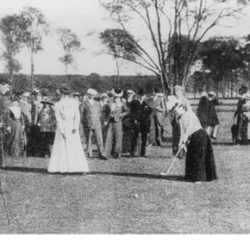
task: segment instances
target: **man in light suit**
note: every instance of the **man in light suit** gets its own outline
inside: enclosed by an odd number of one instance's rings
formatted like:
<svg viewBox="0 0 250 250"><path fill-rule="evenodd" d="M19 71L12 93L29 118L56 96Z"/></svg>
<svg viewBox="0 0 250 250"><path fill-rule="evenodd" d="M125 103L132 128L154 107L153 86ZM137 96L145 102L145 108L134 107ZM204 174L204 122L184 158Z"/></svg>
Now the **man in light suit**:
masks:
<svg viewBox="0 0 250 250"><path fill-rule="evenodd" d="M98 95L97 91L91 88L87 90L87 98L83 105L82 110L83 114L82 115L82 122L86 130L87 140L87 148L88 156L89 158L93 158L93 152L92 145L93 137L95 137L97 146L99 153L99 158L105 160L107 159L104 152L104 147L102 131L101 118L101 107L99 102L97 102L94 98Z"/></svg>
<svg viewBox="0 0 250 250"><path fill-rule="evenodd" d="M155 89L154 92L153 96L149 102L150 104L150 106L153 111L151 114L151 118L150 139L150 143L152 143L154 145L161 146L162 144L163 124L166 108L164 102L164 94L162 93L157 89Z"/></svg>

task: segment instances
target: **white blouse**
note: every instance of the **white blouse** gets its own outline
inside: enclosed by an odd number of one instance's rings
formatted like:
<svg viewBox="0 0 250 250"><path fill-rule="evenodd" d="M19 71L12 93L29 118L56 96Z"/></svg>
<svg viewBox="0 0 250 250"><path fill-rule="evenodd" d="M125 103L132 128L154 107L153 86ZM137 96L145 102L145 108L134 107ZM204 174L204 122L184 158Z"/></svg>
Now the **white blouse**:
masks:
<svg viewBox="0 0 250 250"><path fill-rule="evenodd" d="M180 125L181 134L180 143L186 143L188 139L192 134L201 129L202 129L202 127L199 120L195 114L192 110L187 110L182 116L179 121Z"/></svg>

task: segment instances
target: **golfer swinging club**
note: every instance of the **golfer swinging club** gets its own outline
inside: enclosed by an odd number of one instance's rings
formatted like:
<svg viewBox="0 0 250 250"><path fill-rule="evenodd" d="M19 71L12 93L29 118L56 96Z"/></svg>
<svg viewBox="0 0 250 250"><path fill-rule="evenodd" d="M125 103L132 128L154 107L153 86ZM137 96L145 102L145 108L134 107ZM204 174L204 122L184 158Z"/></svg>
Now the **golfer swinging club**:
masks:
<svg viewBox="0 0 250 250"><path fill-rule="evenodd" d="M211 181L216 179L216 168L214 158L213 151L210 139L208 135L201 125L200 122L194 112L186 107L186 105L180 102L176 102L173 106L172 110L176 114L178 121L180 125L181 133L179 144L179 153L181 149L185 149L187 153L186 155L185 172L185 179L189 181L196 182Z"/></svg>

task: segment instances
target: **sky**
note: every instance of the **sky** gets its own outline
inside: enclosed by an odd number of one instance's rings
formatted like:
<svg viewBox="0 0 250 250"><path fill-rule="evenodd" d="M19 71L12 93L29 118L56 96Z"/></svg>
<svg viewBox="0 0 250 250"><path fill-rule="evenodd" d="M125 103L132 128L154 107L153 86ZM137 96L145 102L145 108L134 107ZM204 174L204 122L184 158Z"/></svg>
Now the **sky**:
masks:
<svg viewBox="0 0 250 250"><path fill-rule="evenodd" d="M69 69L69 73L74 74L80 74L87 75L94 72L103 75L112 75L116 74L115 61L109 56L101 53L104 48L98 38L99 32L109 28L114 27L114 24L109 18L108 14L99 3L99 0L0 0L0 19L8 14L19 13L25 5L35 7L42 11L50 23L52 29L61 28L69 28L77 34L81 39L84 49L81 53L75 56L76 60L74 67ZM64 74L64 65L57 59L64 54L57 39L55 34L53 33L44 39L43 44L44 50L38 53L35 58L35 74ZM240 21L236 22L234 27L229 29L222 27L217 28L209 35L227 35L242 36L250 33L250 7L246 9L245 14ZM120 70L122 75L135 74L150 74L152 73L132 63L123 63ZM22 68L21 73L30 73L30 64L28 51L24 50L18 54L17 58L22 64ZM139 25L135 25L134 32L143 38L144 34ZM0 72L4 71L3 61L0 61ZM149 52L152 49L148 48Z"/></svg>

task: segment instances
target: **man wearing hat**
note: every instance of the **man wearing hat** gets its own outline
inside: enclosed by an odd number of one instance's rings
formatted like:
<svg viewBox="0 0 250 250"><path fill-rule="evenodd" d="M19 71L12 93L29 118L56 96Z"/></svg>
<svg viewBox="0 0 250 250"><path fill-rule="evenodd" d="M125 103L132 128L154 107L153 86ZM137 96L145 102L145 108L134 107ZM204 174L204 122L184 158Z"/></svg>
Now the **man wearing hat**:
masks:
<svg viewBox="0 0 250 250"><path fill-rule="evenodd" d="M10 89L10 85L5 82L4 79L0 79L0 166L1 168L4 164L4 152L5 148L4 145L5 131L6 131L10 132L10 128L8 122L8 111L11 104L11 101L9 97Z"/></svg>
<svg viewBox="0 0 250 250"><path fill-rule="evenodd" d="M111 109L110 117L108 125L107 134L105 144L105 150L107 157L110 157L111 155L115 158L120 158L120 156L122 152L123 130L123 126L122 121L125 115L127 115L128 111L127 107L124 102L123 103L121 99L123 95L123 91L119 89L113 89L111 92L113 96L113 99L110 105L110 111Z"/></svg>
<svg viewBox="0 0 250 250"><path fill-rule="evenodd" d="M150 143L152 143L154 145L161 146L162 144L163 127L163 123L165 115L166 110L164 102L164 95L159 89L155 88L154 91L154 93L152 98L150 101L150 105L153 111L151 115L151 120L150 139Z"/></svg>
<svg viewBox="0 0 250 250"><path fill-rule="evenodd" d="M146 96L144 90L145 89L140 89L137 94L138 94L138 100L133 100L131 103L130 110L130 114L132 118L134 125L132 130L131 143L131 147L130 156L134 158L136 151L137 141L139 140L140 151L139 153L141 157L146 157L146 147L148 135L150 131L150 127L151 119L150 115L152 111L151 107L150 107L146 101Z"/></svg>
<svg viewBox="0 0 250 250"><path fill-rule="evenodd" d="M101 107L99 102L98 102L94 99L97 95L98 94L96 90L91 88L90 87L87 91L87 98L83 105L82 110L82 122L84 125L86 130L87 140L87 149L89 158L93 158L93 150L92 145L93 137L95 137L99 154L99 158L105 160L108 158L105 156L103 138L102 132L101 117Z"/></svg>
<svg viewBox="0 0 250 250"><path fill-rule="evenodd" d="M52 108L53 102L47 97L46 97L40 102L44 105L42 109L39 113L37 121L37 125L39 126L40 136L39 135L40 143L40 148L41 152L40 152L42 157L50 157L51 152L51 148L53 144L55 135L56 127L56 119L54 109Z"/></svg>
<svg viewBox="0 0 250 250"><path fill-rule="evenodd" d="M21 110L24 116L25 124L25 128L26 152L27 156L33 155L32 154L32 138L31 140L32 135L31 135L32 117L31 113L32 108L31 104L29 102L30 93L26 91L22 93L20 102L19 103Z"/></svg>
<svg viewBox="0 0 250 250"><path fill-rule="evenodd" d="M237 106L237 109L235 113L234 114L234 121L236 128L236 142L240 142L242 138L241 139L242 129L242 122L243 124L242 115L243 114L242 109L243 105L246 103L246 99L248 88L244 85L242 85L239 89L239 98Z"/></svg>
<svg viewBox="0 0 250 250"><path fill-rule="evenodd" d="M104 143L105 145L106 136L107 134L108 122L110 118L111 108L110 110L109 98L107 94L105 93L104 93L100 95L100 99L101 113L101 120L103 136Z"/></svg>

